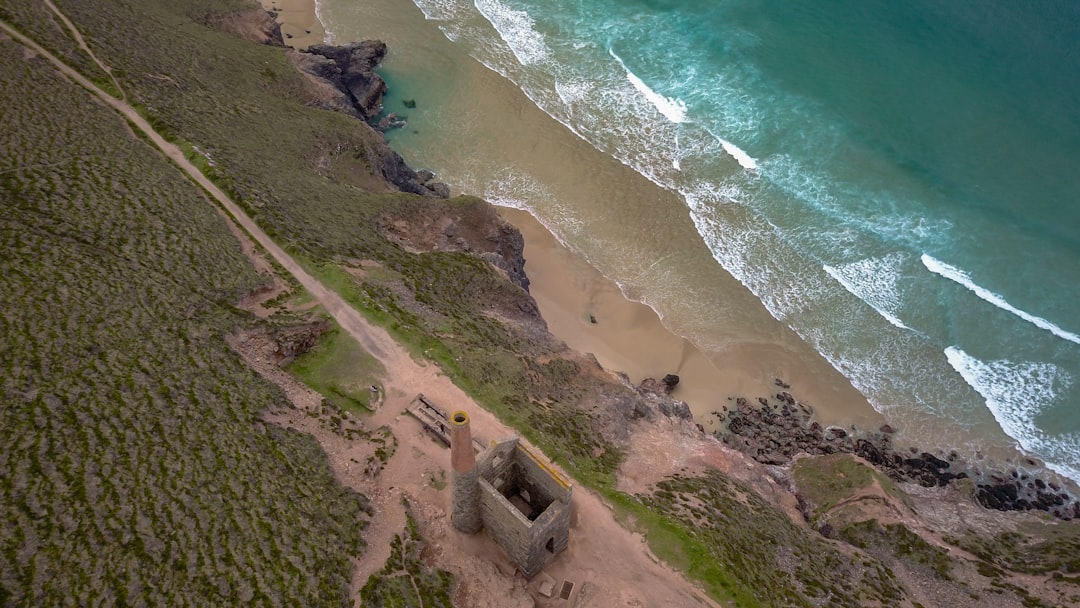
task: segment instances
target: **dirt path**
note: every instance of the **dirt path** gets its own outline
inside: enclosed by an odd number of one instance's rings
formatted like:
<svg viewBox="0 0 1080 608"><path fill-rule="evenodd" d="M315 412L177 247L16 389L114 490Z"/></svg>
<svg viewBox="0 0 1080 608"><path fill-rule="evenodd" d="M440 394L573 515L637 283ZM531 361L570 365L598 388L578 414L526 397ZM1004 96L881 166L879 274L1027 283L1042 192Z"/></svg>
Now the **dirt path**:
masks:
<svg viewBox="0 0 1080 608"><path fill-rule="evenodd" d="M113 74L112 69L98 58L88 46L80 32L65 14L50 0L43 0L44 4L60 19L67 28L81 50L85 52L97 66L107 74L120 94L122 100L126 100L126 94L124 90Z"/></svg>
<svg viewBox="0 0 1080 608"><path fill-rule="evenodd" d="M301 283L345 331L386 367L385 402L369 423L372 428L389 425L400 444L383 472L373 479L362 471L365 454L372 449L367 441L349 441L321 426L319 421L299 411L277 415L279 421L313 433L327 451L334 470L343 483L370 494L378 512L366 537L383 543L401 528L401 496L409 497L432 551L435 563L458 574L462 589L459 594L460 605L479 606L530 605L524 594L531 595L537 606L683 606L713 605L679 574L650 555L641 537L621 527L598 496L578 486L574 490L571 539L568 549L527 587L497 547L484 535L462 535L448 526L450 489L433 481L448 469L449 452L424 434L418 422L400 414L418 391L448 410L463 409L469 413L475 435L486 440L513 435L513 431L473 401L434 366L418 363L380 327L371 324L340 297L313 277L271 239L230 198L189 162L178 147L164 140L125 100L113 98L32 40L0 21L0 29L50 62L61 72L119 112L187 175L215 199L244 231ZM535 593L540 581L572 582L575 588L569 600L546 600ZM370 572L382 566L376 560L384 548L374 548L362 558L359 572ZM75 34L74 24L61 16ZM355 580L354 591L364 581Z"/></svg>

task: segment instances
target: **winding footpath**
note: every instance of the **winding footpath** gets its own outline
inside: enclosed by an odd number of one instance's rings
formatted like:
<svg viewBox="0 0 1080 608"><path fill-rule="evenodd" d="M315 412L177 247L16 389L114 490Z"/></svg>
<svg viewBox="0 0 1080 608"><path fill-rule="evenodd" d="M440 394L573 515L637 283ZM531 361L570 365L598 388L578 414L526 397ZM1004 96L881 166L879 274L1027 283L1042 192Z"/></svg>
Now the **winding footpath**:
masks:
<svg viewBox="0 0 1080 608"><path fill-rule="evenodd" d="M388 402L383 408L387 417L400 412L411 397L420 391L437 397L440 402L469 412L475 433L490 438L516 435L515 431L482 408L434 366L417 361L382 328L371 323L341 297L310 274L275 242L232 200L189 161L177 146L167 141L129 104L122 88L109 67L91 53L77 27L49 0L43 0L68 28L79 45L112 80L122 97L113 97L34 41L0 20L0 31L47 60L62 74L87 90L120 114L195 183L213 198L227 214L307 290L340 326L385 367ZM624 605L717 606L679 573L652 557L640 536L629 531L616 521L611 511L596 494L579 486L573 494L574 523L570 548L548 568L554 574L591 583L594 602ZM411 442L432 443L421 434L400 434L405 445L398 452L409 452Z"/></svg>
<svg viewBox="0 0 1080 608"><path fill-rule="evenodd" d="M50 61L58 71L85 88L108 105L122 114L127 121L149 139L155 147L216 201L240 227L244 230L299 282L353 338L374 356L385 364L394 365L392 354L398 346L382 328L372 325L335 292L329 289L307 272L266 234L242 209L185 157L180 148L164 139L126 100L113 97L48 51L1 20L0 28L18 42ZM111 70L91 54L94 60L102 69L111 74ZM73 32L78 32L67 18L61 18ZM85 46L79 34L80 46Z"/></svg>

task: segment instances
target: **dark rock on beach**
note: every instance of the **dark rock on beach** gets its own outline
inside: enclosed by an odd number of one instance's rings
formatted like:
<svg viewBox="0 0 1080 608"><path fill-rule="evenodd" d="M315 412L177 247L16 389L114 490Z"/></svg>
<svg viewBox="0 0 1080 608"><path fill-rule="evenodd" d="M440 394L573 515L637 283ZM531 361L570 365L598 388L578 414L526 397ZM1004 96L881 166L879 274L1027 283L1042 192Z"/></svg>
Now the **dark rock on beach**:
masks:
<svg viewBox="0 0 1080 608"><path fill-rule="evenodd" d="M723 428L715 433L720 440L764 464L781 465L788 463L796 454L818 455L836 453L850 453L863 458L896 481L915 483L925 487L940 487L961 479L976 478L972 497L983 507L1000 510L1042 510L1062 519L1080 518L1080 501L1066 493L1054 481L1045 481L1035 474L1013 470L995 475L969 466L954 450L943 457L912 447L901 451L892 445L892 436L896 431L891 425L882 425L877 433L836 427L824 428L812 418L813 410L784 391L775 396L775 403L763 398L753 401L740 397L735 400L735 407L713 412L721 421Z"/></svg>
<svg viewBox="0 0 1080 608"><path fill-rule="evenodd" d="M313 62L306 69L311 73L324 79L346 94L350 99L358 113L366 120L372 120L382 112L382 98L386 91L385 81L375 72L375 68L386 55L387 47L382 41L369 40L340 46L320 44L311 46L303 52L324 58Z"/></svg>
<svg viewBox="0 0 1080 608"><path fill-rule="evenodd" d="M679 376L675 374L668 374L663 377L662 381L669 393L679 384L680 380Z"/></svg>

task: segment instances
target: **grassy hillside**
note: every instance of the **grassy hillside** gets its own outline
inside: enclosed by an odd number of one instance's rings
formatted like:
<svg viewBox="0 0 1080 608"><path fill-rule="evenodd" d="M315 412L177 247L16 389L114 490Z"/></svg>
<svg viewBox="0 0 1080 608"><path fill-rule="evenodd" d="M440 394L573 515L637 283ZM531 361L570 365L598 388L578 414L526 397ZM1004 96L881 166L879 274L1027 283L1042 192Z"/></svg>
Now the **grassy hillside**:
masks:
<svg viewBox="0 0 1080 608"><path fill-rule="evenodd" d="M260 282L212 206L115 115L9 39L0 46L0 369L0 605L129 604L186 605L344 605L351 557L361 550L367 501L334 483L324 455L309 438L260 423L259 411L284 404L284 397L242 365L223 340L238 327L257 322L233 305ZM415 222L481 204L470 197L441 202L389 191L376 177L385 152L377 134L351 117L306 106L311 94L282 49L242 41L211 26L253 6L245 0L56 0L115 74L124 94L317 276L411 347L434 360L480 402L516 427L639 526L659 555L702 581L712 595L741 605L916 605L879 555L900 541L919 550L914 561L935 582L951 571L903 529L875 523L838 531L845 542L824 539L745 487L718 474L668 479L650 495L630 496L614 490L614 473L622 459L617 430L638 414L636 396L554 342L529 315L531 300L483 261L466 253L409 253L379 233L388 220ZM39 0L3 0L0 18L31 36L96 83L112 82L83 52ZM361 354L330 336L324 346L293 366L307 381L355 406L375 370L366 369L359 389L341 381ZM979 556L987 571L1033 564L1045 545L1011 536L987 540L976 535L949 541ZM824 510L873 477L855 467L818 481L807 493ZM396 553L411 566L384 574L444 589L443 574L413 568L411 528ZM1072 535L1037 572L1073 583Z"/></svg>
<svg viewBox="0 0 1080 608"><path fill-rule="evenodd" d="M310 438L259 422L258 411L283 404L285 397L242 365L222 337L247 320L232 304L260 282L219 215L183 176L131 133L121 118L55 72L51 65L8 40L0 44L0 202L0 500L0 605L152 604L157 605L343 605L350 569L348 557L361 551L367 501L334 483L324 454Z"/></svg>

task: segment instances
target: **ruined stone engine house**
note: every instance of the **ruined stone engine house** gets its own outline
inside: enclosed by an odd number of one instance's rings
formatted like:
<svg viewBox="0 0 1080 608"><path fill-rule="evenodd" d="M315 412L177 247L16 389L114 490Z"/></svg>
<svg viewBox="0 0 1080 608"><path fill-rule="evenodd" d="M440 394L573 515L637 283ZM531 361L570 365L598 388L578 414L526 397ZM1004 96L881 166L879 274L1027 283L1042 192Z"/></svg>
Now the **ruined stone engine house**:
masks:
<svg viewBox="0 0 1080 608"><path fill-rule="evenodd" d="M468 534L477 533L483 528L506 553L527 579L531 579L568 546L572 486L565 477L544 463L515 437L492 443L477 459L471 438L468 415L461 410L450 415L452 482L452 505L451 522L455 529Z"/></svg>

